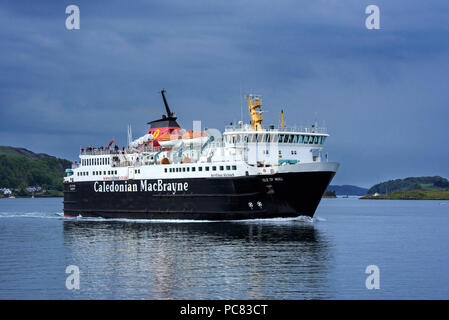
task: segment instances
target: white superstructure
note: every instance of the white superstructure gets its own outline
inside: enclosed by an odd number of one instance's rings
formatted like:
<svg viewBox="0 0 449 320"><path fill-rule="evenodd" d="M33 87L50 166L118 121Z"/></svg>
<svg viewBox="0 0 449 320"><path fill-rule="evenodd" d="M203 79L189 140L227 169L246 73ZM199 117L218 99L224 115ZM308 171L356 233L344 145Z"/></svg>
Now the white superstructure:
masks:
<svg viewBox="0 0 449 320"><path fill-rule="evenodd" d="M252 123L248 124L240 123L226 127L222 136L214 136L206 131L199 134L184 131L180 134L156 138L149 134L130 142L127 148L93 148L81 149L79 162L75 162L71 169L67 170L66 182L109 180L149 179L168 178L199 178L270 174L275 174L279 172L309 170L322 170L324 166L322 150L328 136L325 128L318 128L315 124L310 127L284 128L283 124L278 128L263 128L261 124L262 120L261 111L257 111L261 106L259 97L251 95L248 99Z"/></svg>

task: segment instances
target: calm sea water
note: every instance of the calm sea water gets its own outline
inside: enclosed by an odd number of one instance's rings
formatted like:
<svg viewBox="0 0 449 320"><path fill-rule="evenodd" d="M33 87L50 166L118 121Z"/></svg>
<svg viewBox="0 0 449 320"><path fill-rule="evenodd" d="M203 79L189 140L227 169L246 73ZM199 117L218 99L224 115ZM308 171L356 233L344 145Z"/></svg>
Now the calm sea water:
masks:
<svg viewBox="0 0 449 320"><path fill-rule="evenodd" d="M283 219L234 222L173 222L72 219L62 218L62 198L46 199L0 199L0 299L449 299L449 203L441 201L394 201L346 199L323 199L314 219ZM380 290L368 290L365 286L367 265L378 265L380 272ZM80 271L80 289L70 291L65 287L67 265L77 265Z"/></svg>

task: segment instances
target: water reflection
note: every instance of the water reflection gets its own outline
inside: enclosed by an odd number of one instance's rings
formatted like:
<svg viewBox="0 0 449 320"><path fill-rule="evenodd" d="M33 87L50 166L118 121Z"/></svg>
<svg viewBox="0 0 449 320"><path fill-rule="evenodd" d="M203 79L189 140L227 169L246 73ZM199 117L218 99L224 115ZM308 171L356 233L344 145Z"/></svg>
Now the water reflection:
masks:
<svg viewBox="0 0 449 320"><path fill-rule="evenodd" d="M80 266L81 274L81 286L80 295L85 298L178 299L289 299L312 298L332 298L328 283L330 253L328 240L310 223L301 221L273 222L226 222L204 223L140 223L116 221L98 221L66 220L63 225L66 262Z"/></svg>

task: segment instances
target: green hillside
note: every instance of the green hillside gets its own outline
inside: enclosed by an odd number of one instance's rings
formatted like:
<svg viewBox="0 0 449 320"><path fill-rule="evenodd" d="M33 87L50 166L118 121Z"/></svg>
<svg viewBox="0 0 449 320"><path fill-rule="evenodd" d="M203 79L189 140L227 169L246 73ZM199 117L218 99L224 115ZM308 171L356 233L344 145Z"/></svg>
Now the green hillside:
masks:
<svg viewBox="0 0 449 320"><path fill-rule="evenodd" d="M398 191L425 190L429 191L448 190L449 188L449 181L446 179L439 176L432 177L411 177L403 179L398 179L380 183L375 185L368 190L367 194L370 195L377 193L382 194L386 194Z"/></svg>
<svg viewBox="0 0 449 320"><path fill-rule="evenodd" d="M18 189L22 190L29 186L40 186L47 190L63 191L63 187L62 183L65 169L71 167L71 162L67 160L58 158L44 154L37 154L26 149L10 147L0 146L0 188Z"/></svg>
<svg viewBox="0 0 449 320"><path fill-rule="evenodd" d="M360 199L374 199L383 200L381 199L390 200L449 200L449 190L410 190L408 191L396 191L388 194L374 195L365 196Z"/></svg>
<svg viewBox="0 0 449 320"><path fill-rule="evenodd" d="M19 148L7 146L0 146L0 155L18 156L22 156L27 158L30 159L39 159L47 157L51 157L49 155L40 153L41 154L37 154L24 148Z"/></svg>

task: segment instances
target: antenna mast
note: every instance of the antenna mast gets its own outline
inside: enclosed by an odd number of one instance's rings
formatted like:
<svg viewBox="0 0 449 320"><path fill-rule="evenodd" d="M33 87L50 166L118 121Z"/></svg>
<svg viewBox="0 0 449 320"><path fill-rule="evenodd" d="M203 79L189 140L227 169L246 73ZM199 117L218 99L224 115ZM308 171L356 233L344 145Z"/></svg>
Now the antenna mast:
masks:
<svg viewBox="0 0 449 320"><path fill-rule="evenodd" d="M260 96L258 95L249 95L247 96L248 102L248 107L250 112L252 128L256 131L262 130L262 128L261 124L263 119L263 115L261 109L260 111L262 104L262 100Z"/></svg>

